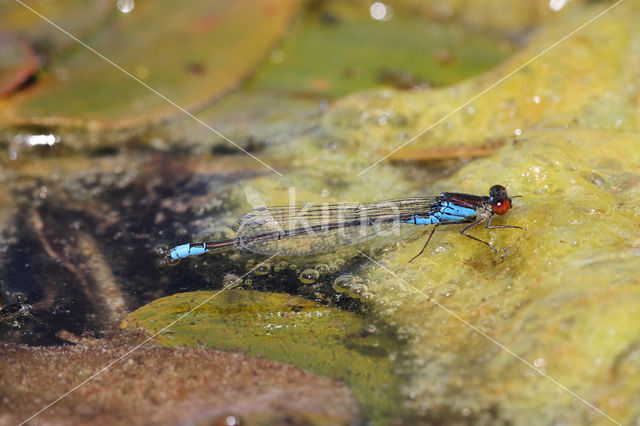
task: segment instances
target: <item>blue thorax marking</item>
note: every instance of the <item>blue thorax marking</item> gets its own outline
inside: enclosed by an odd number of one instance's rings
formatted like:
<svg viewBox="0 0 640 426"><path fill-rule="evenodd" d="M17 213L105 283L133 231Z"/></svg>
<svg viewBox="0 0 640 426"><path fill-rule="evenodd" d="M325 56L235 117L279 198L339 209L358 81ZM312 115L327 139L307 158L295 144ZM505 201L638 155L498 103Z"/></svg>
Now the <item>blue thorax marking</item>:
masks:
<svg viewBox="0 0 640 426"><path fill-rule="evenodd" d="M450 202L443 202L438 210L434 215L439 215L440 220L451 220L453 221L462 220L475 217L477 213L477 209L471 207L463 206Z"/></svg>
<svg viewBox="0 0 640 426"><path fill-rule="evenodd" d="M437 210L427 216L415 215L410 219L402 221L402 222L420 225L436 224L437 223L444 222L459 221L475 217L477 213L476 209L469 207L463 206L447 201L448 202L443 202L438 206Z"/></svg>

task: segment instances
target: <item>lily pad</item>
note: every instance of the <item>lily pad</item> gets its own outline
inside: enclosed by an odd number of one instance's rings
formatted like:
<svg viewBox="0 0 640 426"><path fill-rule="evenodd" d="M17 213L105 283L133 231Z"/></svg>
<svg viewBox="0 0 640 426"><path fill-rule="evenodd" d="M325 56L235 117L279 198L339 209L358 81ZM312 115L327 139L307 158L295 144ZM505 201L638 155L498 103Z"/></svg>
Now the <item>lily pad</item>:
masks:
<svg viewBox="0 0 640 426"><path fill-rule="evenodd" d="M195 292L178 294L156 300L128 315L122 327L142 327L148 334L155 334L168 325L173 324L157 336L155 341L168 346L181 345L196 346L201 345L220 349L245 351L250 354L290 364L325 376L343 380L367 408L369 413L376 419L389 418L397 407L398 378L391 374L391 357L398 349L397 343L389 333L353 314L319 304L297 296L242 290L227 290L220 292Z"/></svg>
<svg viewBox="0 0 640 426"><path fill-rule="evenodd" d="M13 125L33 125L87 128L92 130L124 128L157 121L183 113L156 93L143 86L140 81L182 107L191 110L214 98L237 83L253 69L284 31L296 10L297 0L274 1L270 0L225 2L185 1L178 5L168 0L163 2L141 2L128 14L119 14L104 28L86 40L87 44L113 63L135 76L139 81L123 73L105 60L87 49L80 49L72 55L56 59L52 64L58 71L56 75L44 74L35 87L15 99L5 113L6 120Z"/></svg>
<svg viewBox="0 0 640 426"><path fill-rule="evenodd" d="M506 40L482 31L474 30L455 24L445 24L427 20L413 11L402 8L399 2L387 4L377 3L384 10L377 16L369 2L346 2L332 1L323 3L318 9L311 9L302 23L286 39L283 45L271 54L270 64L262 68L250 84L251 88L331 96L339 96L352 92L381 85L389 85L409 89L416 87L448 85L491 68L513 52L514 46Z"/></svg>

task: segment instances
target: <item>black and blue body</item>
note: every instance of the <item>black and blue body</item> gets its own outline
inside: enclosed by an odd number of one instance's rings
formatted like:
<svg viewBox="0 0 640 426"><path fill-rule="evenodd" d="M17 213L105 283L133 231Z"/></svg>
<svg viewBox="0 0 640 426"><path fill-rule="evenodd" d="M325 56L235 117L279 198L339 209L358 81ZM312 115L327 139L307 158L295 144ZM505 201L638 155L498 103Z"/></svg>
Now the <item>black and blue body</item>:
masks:
<svg viewBox="0 0 640 426"><path fill-rule="evenodd" d="M514 225L490 226L494 214L502 215L511 208L513 202L502 185L495 185L490 188L489 196L445 192L436 197L423 197L389 200L371 203L348 203L301 206L265 207L252 210L240 217L233 227L237 235L233 238L215 241L185 244L174 247L170 252L171 259L175 260L231 247L236 247L259 254L289 256L309 256L335 251L343 247L361 244L383 234L387 234L402 224L425 225L435 225L421 252L411 260L422 254L437 227L442 225L467 224L459 233L484 244L496 251L489 243L467 234L467 230L483 222L487 228L522 228Z"/></svg>
<svg viewBox="0 0 640 426"><path fill-rule="evenodd" d="M416 213L408 220L401 220L405 223L410 223L418 225L423 225L443 223L455 221L467 220L475 218L481 205L475 205L469 202L469 194L447 193L442 193L431 206L431 210L425 214ZM465 204L461 204L460 200L466 200Z"/></svg>

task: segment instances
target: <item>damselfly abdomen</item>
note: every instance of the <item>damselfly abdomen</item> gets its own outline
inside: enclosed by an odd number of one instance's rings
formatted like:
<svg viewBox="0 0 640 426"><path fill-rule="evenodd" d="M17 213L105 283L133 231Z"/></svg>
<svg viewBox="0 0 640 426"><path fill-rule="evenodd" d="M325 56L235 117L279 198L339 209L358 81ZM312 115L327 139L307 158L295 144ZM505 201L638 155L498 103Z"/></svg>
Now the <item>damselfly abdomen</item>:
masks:
<svg viewBox="0 0 640 426"><path fill-rule="evenodd" d="M170 257L175 260L212 251L233 247L264 255L297 256L309 256L332 252L345 247L359 245L379 236L388 234L404 224L423 225L434 224L433 228L423 248L412 260L423 253L436 228L442 225L467 224L458 233L484 244L496 251L489 243L466 233L470 229L484 222L486 228L523 228L512 225L490 226L494 214L502 215L512 207L512 201L503 185L493 185L489 191L489 196L445 192L435 197L424 197L397 199L368 203L348 203L301 206L264 207L249 211L239 218L233 227L236 233L234 238L215 241L183 244L171 249Z"/></svg>

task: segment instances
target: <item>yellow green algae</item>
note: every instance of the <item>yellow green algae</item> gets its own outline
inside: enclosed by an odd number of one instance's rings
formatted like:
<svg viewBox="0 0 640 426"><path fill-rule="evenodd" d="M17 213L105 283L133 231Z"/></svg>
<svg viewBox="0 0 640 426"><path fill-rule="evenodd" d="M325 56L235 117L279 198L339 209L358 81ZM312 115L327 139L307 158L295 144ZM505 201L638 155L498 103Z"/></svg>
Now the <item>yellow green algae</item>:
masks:
<svg viewBox="0 0 640 426"><path fill-rule="evenodd" d="M445 228L437 233L424 255L409 265L407 261L421 249L424 239L410 240L376 260L363 275L370 280L368 297L378 315L392 324L407 341L406 362L396 368L413 372L405 387L406 405L419 419L458 419L476 422L607 424L609 419L560 387L564 386L617 421L628 424L640 418L639 365L640 277L640 137L637 132L638 54L640 34L634 24L638 3L625 2L579 31L513 75L508 74L609 6L598 3L571 9L546 25L525 49L492 72L450 88L407 93L385 90L352 95L338 102L325 117L321 134L297 138L295 152L289 147L271 147L268 157L291 166L285 177L265 176L248 182L267 204L288 204L288 187L295 187L297 201L365 201L449 190L486 194L489 186L498 183L524 198L514 198L514 208L494 223L525 226L526 230L473 230L473 234L491 242L501 250L496 256L484 246ZM500 137L507 143L491 157L468 164L447 179L436 182L420 181L410 171L384 162L358 176L363 169L503 77L507 79L409 145L431 147L480 144ZM462 322L461 318L506 347L508 351ZM557 384L516 358L514 354L549 375ZM450 313L429 300L442 304ZM240 189L236 199L245 197Z"/></svg>
<svg viewBox="0 0 640 426"><path fill-rule="evenodd" d="M383 266L370 265L370 291L381 314L406 335L413 353L415 373L407 386L413 408L428 417L449 411L476 416L496 408L500 417L516 424L547 423L564 420L574 425L586 420L599 423L605 419L460 320L465 320L614 418L623 422L637 417L640 370L637 366L640 313L640 223L637 204L640 188L638 135L626 133L578 131L570 132L539 132L528 134L529 143L508 145L490 159L475 162L448 180L451 186L470 192L481 192L478 182L503 182L524 198L514 199L514 209L498 222L526 226L527 230L479 230L472 233L502 249L497 257L484 247L453 232L437 232L432 245L423 256L407 267L406 260L419 251L422 241L417 240L379 260ZM429 301L430 297L451 312ZM604 137L611 145L601 144Z"/></svg>
<svg viewBox="0 0 640 426"><path fill-rule="evenodd" d="M278 361L343 381L359 399L370 415L377 419L391 419L399 407L399 379L391 372L391 360L400 348L389 332L360 316L316 303L298 296L230 289L218 292L204 291L178 294L153 301L127 316L123 327L141 327L150 334L158 334L155 341L168 346L182 345L210 347L227 350L244 351L251 355Z"/></svg>
<svg viewBox="0 0 640 426"><path fill-rule="evenodd" d="M640 52L640 39L630 16L639 8L632 3L623 3L538 57L516 73L510 74L605 9L601 4L571 8L543 27L527 47L492 71L452 87L422 91L403 92L391 90L378 90L351 95L337 101L323 118L323 125L317 134L297 138L294 146L288 144L271 147L266 157L276 169L286 164L286 176L276 179L272 176L250 183L272 203L288 203L288 186L296 186L299 201L324 201L319 192L326 187L331 193L325 201L370 200L430 191L429 183L412 179L400 168L379 165L363 173L368 166L413 139L393 156L397 159L411 159L411 152L432 148L486 145L487 141L519 139L526 142L526 132L534 129L563 131L568 128L584 128L635 131L637 119L636 102L638 86L636 77ZM483 91L500 81L497 85L481 95ZM451 189L438 184L437 189Z"/></svg>
<svg viewBox="0 0 640 426"><path fill-rule="evenodd" d="M469 27L483 28L490 31L509 34L518 33L525 29L534 27L543 21L552 17L558 13L550 8L550 2L546 0L448 0L437 2L425 2L421 0L403 0L402 5L405 9L414 11L435 21L454 21L462 23ZM578 6L591 0L576 0L563 3L562 10Z"/></svg>
<svg viewBox="0 0 640 426"><path fill-rule="evenodd" d="M447 89L404 93L380 91L354 95L342 99L325 117L326 126L334 137L347 138L367 146L366 154L373 157L367 165L442 120L439 124L398 152L404 158L411 158L411 152L429 148L466 145L482 145L491 140L517 136L526 129L579 127L636 130L637 73L640 42L631 17L638 7L630 2L618 6L570 37L549 50L554 44L604 9L602 5L575 9L563 14L563 20L552 21L540 31L530 45L490 72ZM362 126L354 126L358 122L367 125L363 133ZM510 74L524 64L520 71Z"/></svg>

